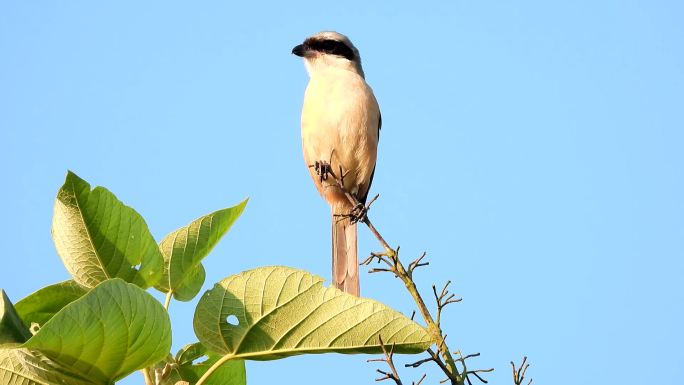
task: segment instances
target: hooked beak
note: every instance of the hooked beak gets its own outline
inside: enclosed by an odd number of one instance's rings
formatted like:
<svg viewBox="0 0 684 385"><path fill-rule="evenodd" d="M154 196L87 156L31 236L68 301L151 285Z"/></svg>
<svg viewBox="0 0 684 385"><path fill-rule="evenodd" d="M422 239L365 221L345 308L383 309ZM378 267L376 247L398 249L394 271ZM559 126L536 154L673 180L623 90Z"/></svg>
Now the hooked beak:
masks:
<svg viewBox="0 0 684 385"><path fill-rule="evenodd" d="M306 52L306 49L303 44L302 44L295 46L292 50L292 54L293 54L300 57L304 57Z"/></svg>

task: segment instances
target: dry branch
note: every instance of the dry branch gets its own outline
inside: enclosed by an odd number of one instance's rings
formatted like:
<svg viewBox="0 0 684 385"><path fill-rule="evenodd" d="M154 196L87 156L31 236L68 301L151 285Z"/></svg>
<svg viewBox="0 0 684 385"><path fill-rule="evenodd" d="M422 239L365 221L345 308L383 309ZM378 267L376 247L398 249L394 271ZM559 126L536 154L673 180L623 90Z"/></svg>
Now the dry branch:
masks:
<svg viewBox="0 0 684 385"><path fill-rule="evenodd" d="M479 356L480 352L463 356L459 351L455 353L459 357L455 359L446 343L447 336L441 328L441 313L447 305L462 301L447 290L451 281L447 282L438 295L436 286L432 286L433 292L437 306L435 319L431 314L413 280L413 273L417 268L429 265L429 262L422 262L426 255L425 251L405 268L399 257L400 246L393 248L383 237L368 217L370 206L378 199L379 193L364 206L357 197L347 191L344 186L344 178L346 174L340 166L339 177L330 168L323 171L326 175L321 177L327 179L328 174L336 181L337 185L345 195L354 208L350 213L344 216L354 222L361 222L366 225L384 249L384 252L372 252L369 257L364 260L360 265L369 265L374 261L383 266L370 268L368 273L389 272L401 280L416 304L427 326L428 331L435 342L437 350L427 349L428 357L404 366L417 368L424 363L432 361L440 368L447 378L439 383L449 382L453 385L472 385L471 376L486 384L487 382L480 374L491 372L493 368L487 369L469 370L466 365L466 360ZM391 372L377 370L382 376L375 381L392 380L398 385L402 383L393 361L393 352L391 348L388 352L380 339L385 358L368 360L386 362ZM512 362L515 385L521 385L528 366L525 356L519 369ZM425 379L424 375L412 385L418 385ZM412 321L415 315L415 310L411 317ZM456 362L460 364L461 368L457 367ZM531 380L525 385L531 385Z"/></svg>

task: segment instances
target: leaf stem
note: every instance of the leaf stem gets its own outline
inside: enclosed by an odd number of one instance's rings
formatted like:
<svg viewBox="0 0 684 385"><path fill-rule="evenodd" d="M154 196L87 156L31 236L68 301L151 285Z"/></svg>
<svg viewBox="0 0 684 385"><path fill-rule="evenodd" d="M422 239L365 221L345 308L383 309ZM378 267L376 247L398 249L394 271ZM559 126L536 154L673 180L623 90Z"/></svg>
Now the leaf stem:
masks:
<svg viewBox="0 0 684 385"><path fill-rule="evenodd" d="M144 377L145 383L147 385L154 385L154 382L152 378L150 373L149 368L142 368L141 371Z"/></svg>
<svg viewBox="0 0 684 385"><path fill-rule="evenodd" d="M228 361L236 357L235 356L235 355L230 354L228 355L223 356L214 363L200 378L196 383L195 385L202 385L211 375L215 371L223 364Z"/></svg>
<svg viewBox="0 0 684 385"><path fill-rule="evenodd" d="M174 291L170 290L167 293L165 300L164 307L164 308L168 313L168 308L169 308L173 292Z"/></svg>

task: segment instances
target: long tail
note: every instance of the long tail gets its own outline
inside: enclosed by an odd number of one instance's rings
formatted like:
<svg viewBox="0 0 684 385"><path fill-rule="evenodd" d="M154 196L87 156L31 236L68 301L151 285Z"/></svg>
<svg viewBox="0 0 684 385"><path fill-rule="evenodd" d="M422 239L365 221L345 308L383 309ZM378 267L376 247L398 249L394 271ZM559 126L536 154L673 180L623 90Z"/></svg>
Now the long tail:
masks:
<svg viewBox="0 0 684 385"><path fill-rule="evenodd" d="M350 210L347 205L341 206L334 205L332 209L332 272L333 282L336 287L348 293L359 296L360 292L359 279L358 273L359 267L357 257L357 226L351 222L349 218L343 218L336 215L348 214Z"/></svg>

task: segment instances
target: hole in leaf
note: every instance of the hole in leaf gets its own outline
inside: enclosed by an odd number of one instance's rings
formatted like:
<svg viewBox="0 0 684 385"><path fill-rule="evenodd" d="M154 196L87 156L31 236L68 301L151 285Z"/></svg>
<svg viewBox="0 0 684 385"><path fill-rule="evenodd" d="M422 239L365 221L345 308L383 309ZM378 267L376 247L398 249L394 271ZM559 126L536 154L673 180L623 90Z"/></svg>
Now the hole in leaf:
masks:
<svg viewBox="0 0 684 385"><path fill-rule="evenodd" d="M239 324L239 321L237 317L234 315L230 315L226 318L226 322L231 325L236 326L240 325Z"/></svg>
<svg viewBox="0 0 684 385"><path fill-rule="evenodd" d="M133 269L138 270L140 269L141 265L141 263L137 263L139 264L132 266Z"/></svg>

